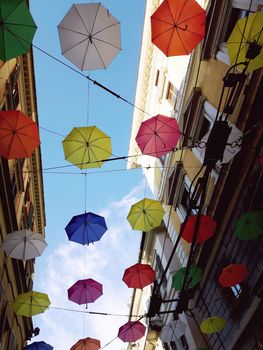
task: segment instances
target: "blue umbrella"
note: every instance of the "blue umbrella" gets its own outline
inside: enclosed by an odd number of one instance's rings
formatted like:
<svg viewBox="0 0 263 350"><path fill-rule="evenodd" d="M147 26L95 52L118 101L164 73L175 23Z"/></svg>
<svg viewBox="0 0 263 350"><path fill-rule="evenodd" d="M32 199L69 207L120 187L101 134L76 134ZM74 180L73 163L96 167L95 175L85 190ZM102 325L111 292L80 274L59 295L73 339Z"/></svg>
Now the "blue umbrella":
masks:
<svg viewBox="0 0 263 350"><path fill-rule="evenodd" d="M48 344L43 341L38 341L40 342L34 342L30 344L25 347L25 350L52 350L53 348L52 346Z"/></svg>
<svg viewBox="0 0 263 350"><path fill-rule="evenodd" d="M74 216L72 218L68 224L65 229L69 239L71 241L85 245L86 244L92 243L96 241L99 241L107 229L106 223L104 217L98 215L90 212Z"/></svg>

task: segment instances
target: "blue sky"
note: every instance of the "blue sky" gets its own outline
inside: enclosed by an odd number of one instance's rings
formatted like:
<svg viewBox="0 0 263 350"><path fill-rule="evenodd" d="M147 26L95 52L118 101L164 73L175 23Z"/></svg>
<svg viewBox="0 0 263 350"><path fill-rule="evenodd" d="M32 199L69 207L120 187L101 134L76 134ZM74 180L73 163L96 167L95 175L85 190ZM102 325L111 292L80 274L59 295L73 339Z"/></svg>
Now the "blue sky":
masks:
<svg viewBox="0 0 263 350"><path fill-rule="evenodd" d="M87 170L86 210L100 215L104 215L109 229L103 237L101 241L87 247L68 241L64 228L72 217L85 211L85 177L77 167L51 169L52 173L47 173L44 169L70 165L65 159L61 142L74 126L86 126L87 112L89 110L89 125L96 125L112 138L112 153L117 156L127 155L133 108L102 90L35 48L34 55L36 74L37 99L39 123L41 128L41 146L44 175L44 183L47 225L46 236L48 247L42 256L36 260L36 271L34 285L34 290L49 294L51 301L51 308L42 315L34 317L34 326L41 327L40 335L32 340L49 342L57 350L70 348L78 339L89 336L101 340L102 347L117 336L118 328L127 321L127 317L85 315L81 313L51 309L54 307L81 310L86 308L67 301L67 290L76 280L84 278L93 278L104 285L104 295L88 307L88 311L100 311L109 313L128 314L131 292L121 280L125 268L137 262L141 232L131 230L126 219L130 206L145 196L145 183L140 170L118 170L127 168L127 161L117 161L105 163L101 169ZM118 0L111 0L102 3L121 23L122 50L106 70L90 71L91 77L119 94L129 101L134 102L145 1L135 0L129 2ZM57 26L73 3L67 0L51 1L30 0L31 12L38 27L33 44L66 63L70 64L61 54ZM128 345L116 338L106 349L125 349ZM51 130L56 133L47 132L44 128ZM62 171L67 174L57 174Z"/></svg>

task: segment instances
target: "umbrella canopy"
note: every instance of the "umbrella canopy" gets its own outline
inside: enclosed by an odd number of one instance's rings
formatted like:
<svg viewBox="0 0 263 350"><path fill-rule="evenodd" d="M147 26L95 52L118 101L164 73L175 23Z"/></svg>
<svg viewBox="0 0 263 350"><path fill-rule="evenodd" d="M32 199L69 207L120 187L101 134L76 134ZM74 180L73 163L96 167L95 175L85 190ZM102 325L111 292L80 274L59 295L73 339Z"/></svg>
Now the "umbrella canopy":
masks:
<svg viewBox="0 0 263 350"><path fill-rule="evenodd" d="M96 300L103 294L103 285L98 282L92 279L85 279L83 280L79 280L73 285L68 289L68 299L80 305L83 304L93 303Z"/></svg>
<svg viewBox="0 0 263 350"><path fill-rule="evenodd" d="M162 219L164 215L164 210L160 202L152 199L144 198L144 199L132 205L127 218L131 226L135 230L145 231L147 232L152 229L156 227L160 226Z"/></svg>
<svg viewBox="0 0 263 350"><path fill-rule="evenodd" d="M198 3L194 0L164 0L151 17L151 22L152 42L167 56L189 55L198 44L204 37L205 33L205 25L206 13Z"/></svg>
<svg viewBox="0 0 263 350"><path fill-rule="evenodd" d="M89 127L81 127L73 128L66 138L62 142L64 151L65 159L67 160L81 169L102 167L103 160L108 159L112 155L111 144L111 138L95 126L91 126Z"/></svg>
<svg viewBox="0 0 263 350"><path fill-rule="evenodd" d="M112 61L121 49L120 28L120 22L100 3L90 3L86 4L73 4L58 26L59 35L62 53L63 55L81 70L89 70L106 68Z"/></svg>
<svg viewBox="0 0 263 350"><path fill-rule="evenodd" d="M212 316L203 321L200 326L200 329L202 333L209 334L217 332L219 332L225 327L227 322L226 321L224 318L217 316Z"/></svg>
<svg viewBox="0 0 263 350"><path fill-rule="evenodd" d="M240 216L240 217L236 222L236 224L234 230L234 234L241 240L252 240L256 238L262 234L263 232L263 211L249 211Z"/></svg>
<svg viewBox="0 0 263 350"><path fill-rule="evenodd" d="M1 39L0 48L0 60L6 61L21 55L29 51L30 50L32 41L37 27L29 11L28 6L26 0L10 0L6 1L0 1L0 35Z"/></svg>
<svg viewBox="0 0 263 350"><path fill-rule="evenodd" d="M155 276L155 272L150 265L138 263L126 269L125 270L122 280L124 281L129 288L139 288L141 289L150 284L154 282Z"/></svg>
<svg viewBox="0 0 263 350"><path fill-rule="evenodd" d="M99 340L93 338L87 337L88 338L81 339L70 348L70 350L99 350L101 346Z"/></svg>
<svg viewBox="0 0 263 350"><path fill-rule="evenodd" d="M98 215L90 212L74 216L73 217L68 224L65 229L68 236L69 240L84 245L92 243L99 241L107 229L106 223L104 217Z"/></svg>
<svg viewBox="0 0 263 350"><path fill-rule="evenodd" d="M263 12L256 12L239 20L238 20L227 42L227 48L230 60L231 65L247 61L248 62L247 71L251 72L262 67L263 67L263 52L262 48L263 44L263 33L262 29L263 17Z"/></svg>
<svg viewBox="0 0 263 350"><path fill-rule="evenodd" d="M146 329L146 328L141 322L137 321L129 321L123 325L119 328L118 335L119 338L124 342L132 342L136 341L144 336Z"/></svg>
<svg viewBox="0 0 263 350"><path fill-rule="evenodd" d="M222 270L218 279L219 282L222 287L230 287L238 284L241 283L247 278L248 272L247 267L242 264L230 264Z"/></svg>
<svg viewBox="0 0 263 350"><path fill-rule="evenodd" d="M48 295L46 294L33 291L31 291L18 295L14 302L12 304L13 309L16 314L29 317L45 312L45 311L48 307L50 305L50 301Z"/></svg>
<svg viewBox="0 0 263 350"><path fill-rule="evenodd" d="M191 265L188 271L187 279L186 284L186 289L193 288L201 281L202 277L202 269L196 266L192 265ZM186 267L184 267L180 269L173 275L172 280L172 287L176 289L176 290L180 290L182 289L186 271Z"/></svg>
<svg viewBox="0 0 263 350"><path fill-rule="evenodd" d="M28 230L19 230L21 231L16 231L12 233L7 234L5 241L3 243L3 248L7 255L14 258L21 260L27 260L32 259L41 255L46 248L47 244L42 235Z"/></svg>
<svg viewBox="0 0 263 350"><path fill-rule="evenodd" d="M37 124L29 117L20 111L16 110L8 111L0 111L0 156L1 156L7 159L12 159L25 158L30 157L33 151L37 148L40 143L38 128Z"/></svg>
<svg viewBox="0 0 263 350"><path fill-rule="evenodd" d="M197 243L203 243L214 235L217 223L210 217L206 215L201 215L199 226L197 234ZM189 243L192 243L193 239L193 236L195 228L196 220L197 216L195 215L191 215L187 220L184 230L181 237Z"/></svg>
<svg viewBox="0 0 263 350"><path fill-rule="evenodd" d="M181 134L179 126L175 118L165 116L160 114L142 122L140 126L136 137L136 141L140 149L143 154L148 155L159 158L164 155L173 150L176 146Z"/></svg>
<svg viewBox="0 0 263 350"><path fill-rule="evenodd" d="M186 328L186 324L179 319L177 320L173 320L167 323L162 329L160 333L160 339L164 342L170 342L180 338L181 336L185 334Z"/></svg>
<svg viewBox="0 0 263 350"><path fill-rule="evenodd" d="M49 344L47 344L47 343L43 341L38 341L40 342L34 342L30 344L25 347L25 350L51 350L54 348Z"/></svg>

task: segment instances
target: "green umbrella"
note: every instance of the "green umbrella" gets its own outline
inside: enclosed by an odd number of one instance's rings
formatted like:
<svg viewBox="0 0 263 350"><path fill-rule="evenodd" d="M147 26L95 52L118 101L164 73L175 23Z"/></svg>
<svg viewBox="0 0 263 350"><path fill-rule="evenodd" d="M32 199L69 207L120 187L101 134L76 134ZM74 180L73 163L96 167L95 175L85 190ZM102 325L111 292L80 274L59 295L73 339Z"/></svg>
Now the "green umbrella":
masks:
<svg viewBox="0 0 263 350"><path fill-rule="evenodd" d="M263 211L250 211L240 216L240 217L237 221L235 226L234 233L240 240L252 240L256 238L263 233Z"/></svg>
<svg viewBox="0 0 263 350"><path fill-rule="evenodd" d="M226 321L224 318L217 316L211 316L202 322L200 326L200 329L202 333L209 334L215 333L220 331L225 327L227 322Z"/></svg>
<svg viewBox="0 0 263 350"><path fill-rule="evenodd" d="M26 0L0 0L0 59L6 61L13 58L21 55L29 51L31 46L32 41L37 27L29 11L28 6Z"/></svg>
<svg viewBox="0 0 263 350"><path fill-rule="evenodd" d="M189 289L189 288L193 288L201 281L202 277L202 270L198 267L193 265L189 268L188 272L186 288ZM180 269L173 275L172 282L172 287L178 290L182 290L186 269L185 267Z"/></svg>

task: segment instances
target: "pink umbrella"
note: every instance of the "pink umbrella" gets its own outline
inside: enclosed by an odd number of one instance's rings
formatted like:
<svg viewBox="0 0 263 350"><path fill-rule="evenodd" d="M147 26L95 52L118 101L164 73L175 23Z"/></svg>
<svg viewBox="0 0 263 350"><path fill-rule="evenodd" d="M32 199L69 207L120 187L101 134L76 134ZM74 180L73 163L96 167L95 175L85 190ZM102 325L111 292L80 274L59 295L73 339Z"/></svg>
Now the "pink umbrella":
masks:
<svg viewBox="0 0 263 350"><path fill-rule="evenodd" d="M128 321L127 323L120 327L118 333L118 337L124 342L132 342L136 341L145 335L146 328L141 322L137 321Z"/></svg>
<svg viewBox="0 0 263 350"><path fill-rule="evenodd" d="M143 154L148 155L159 158L164 155L173 150L176 146L181 134L179 126L175 118L165 116L159 114L147 120L142 122L139 129L136 137L136 141L140 149Z"/></svg>
<svg viewBox="0 0 263 350"><path fill-rule="evenodd" d="M92 279L85 279L83 280L79 280L73 285L68 289L68 299L78 304L85 304L92 303L97 299L103 294L103 288L102 284L101 284L96 281Z"/></svg>

